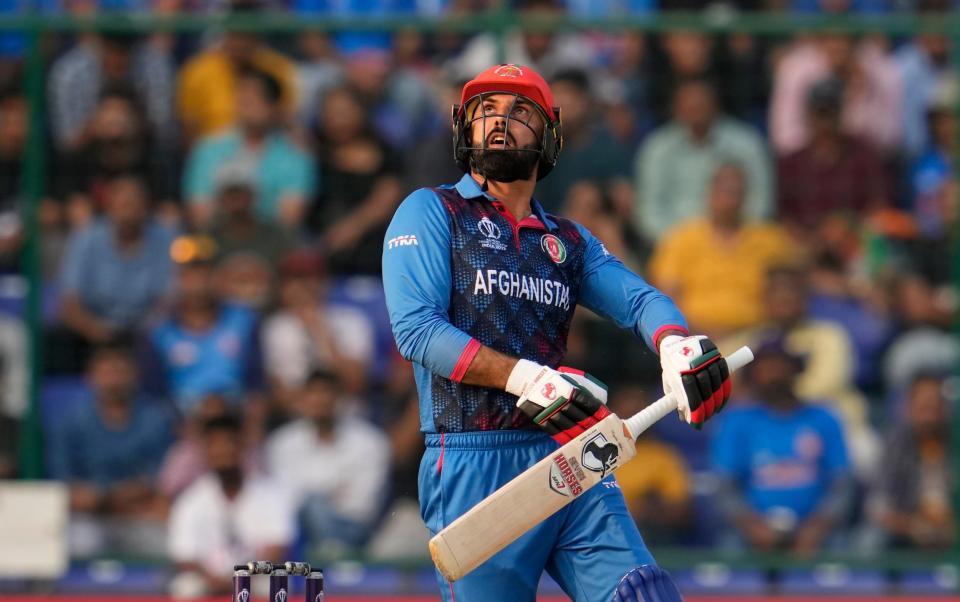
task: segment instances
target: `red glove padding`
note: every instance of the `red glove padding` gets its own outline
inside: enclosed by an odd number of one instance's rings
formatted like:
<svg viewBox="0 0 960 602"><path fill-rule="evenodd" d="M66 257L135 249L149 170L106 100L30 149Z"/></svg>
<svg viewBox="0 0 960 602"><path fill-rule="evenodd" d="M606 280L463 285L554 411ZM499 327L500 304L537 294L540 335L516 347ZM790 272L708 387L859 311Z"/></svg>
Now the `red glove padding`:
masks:
<svg viewBox="0 0 960 602"><path fill-rule="evenodd" d="M562 367L556 370L544 367L530 383L525 395L518 400L518 407L537 424L561 444L565 444L611 414L610 410L604 405L606 398L606 386L582 372Z"/></svg>
<svg viewBox="0 0 960 602"><path fill-rule="evenodd" d="M660 346L661 363L663 368L663 381L665 393L673 395L678 404L678 409L685 421L699 429L705 421L722 409L730 397L731 391L730 373L726 362L713 342L705 336L682 337L673 335L664 338Z"/></svg>

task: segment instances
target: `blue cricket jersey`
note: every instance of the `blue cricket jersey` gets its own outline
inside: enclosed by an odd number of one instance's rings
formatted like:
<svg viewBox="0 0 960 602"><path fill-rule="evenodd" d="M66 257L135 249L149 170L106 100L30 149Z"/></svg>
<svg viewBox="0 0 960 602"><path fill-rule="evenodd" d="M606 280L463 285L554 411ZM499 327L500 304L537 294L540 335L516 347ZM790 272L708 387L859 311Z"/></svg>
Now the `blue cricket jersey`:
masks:
<svg viewBox="0 0 960 602"><path fill-rule="evenodd" d="M233 402L239 402L245 393L255 390L262 384L262 364L257 331L257 317L254 311L241 305L226 303L220 307L215 321L206 332L189 331L171 316L148 333L147 357L143 359L145 384L148 391L158 395L170 395L181 412L189 415L206 395L221 394Z"/></svg>
<svg viewBox="0 0 960 602"><path fill-rule="evenodd" d="M727 409L719 422L719 429L712 443L713 464L718 473L733 478L742 488L749 504L760 514L777 507L790 508L801 521L817 509L835 476L851 471L841 428L837 419L825 408L805 404L785 413L760 404Z"/></svg>
<svg viewBox="0 0 960 602"><path fill-rule="evenodd" d="M518 223L501 203L486 193L468 173L455 185L413 191L399 207L386 233L383 255L383 280L392 327L401 355L413 362L420 401L421 430L427 433L537 428L516 406L517 397L501 390L460 383L481 344L509 355L556 367L564 358L570 322L578 303L643 337L652 349L659 332L667 328L686 329L686 322L674 303L613 257L586 228L570 220L546 214L537 201L532 201L533 214Z"/></svg>

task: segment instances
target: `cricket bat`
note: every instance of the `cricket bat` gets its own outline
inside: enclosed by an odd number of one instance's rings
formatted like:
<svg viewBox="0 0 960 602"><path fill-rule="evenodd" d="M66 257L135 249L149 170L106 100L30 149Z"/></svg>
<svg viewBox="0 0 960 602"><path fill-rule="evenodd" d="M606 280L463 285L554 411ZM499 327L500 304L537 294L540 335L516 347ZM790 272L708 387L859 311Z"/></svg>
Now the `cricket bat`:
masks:
<svg viewBox="0 0 960 602"><path fill-rule="evenodd" d="M504 485L439 532L428 542L431 556L440 573L451 582L462 578L532 528L555 513L636 455L635 440L654 423L677 409L677 403L669 396L665 396L628 419L610 415ZM742 347L726 358L730 372L736 371L753 360L753 352L747 347Z"/></svg>

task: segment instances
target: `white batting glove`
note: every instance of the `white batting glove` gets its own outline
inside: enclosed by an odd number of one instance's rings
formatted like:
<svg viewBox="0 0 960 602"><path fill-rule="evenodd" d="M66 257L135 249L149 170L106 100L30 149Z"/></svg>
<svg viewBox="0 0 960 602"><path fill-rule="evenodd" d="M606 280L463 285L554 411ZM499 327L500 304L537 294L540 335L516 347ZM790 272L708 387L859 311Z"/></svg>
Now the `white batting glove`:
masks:
<svg viewBox="0 0 960 602"><path fill-rule="evenodd" d="M507 391L519 397L517 405L523 412L561 444L568 442L610 414L606 407L607 391L604 384L584 372L561 366L556 370L525 360L520 360L511 373L506 387Z"/></svg>
<svg viewBox="0 0 960 602"><path fill-rule="evenodd" d="M704 335L683 337L676 335L668 335L661 340L659 349L661 360L664 394L672 395L677 402L680 415L687 422L699 430L706 420L721 410L730 396L731 387L729 370L725 360L713 342Z"/></svg>

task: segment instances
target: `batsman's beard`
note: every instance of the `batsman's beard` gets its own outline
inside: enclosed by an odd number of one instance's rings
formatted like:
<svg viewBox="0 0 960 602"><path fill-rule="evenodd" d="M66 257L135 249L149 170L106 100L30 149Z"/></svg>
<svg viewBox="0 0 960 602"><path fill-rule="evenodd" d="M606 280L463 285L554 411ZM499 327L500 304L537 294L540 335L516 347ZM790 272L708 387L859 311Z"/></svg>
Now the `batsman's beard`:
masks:
<svg viewBox="0 0 960 602"><path fill-rule="evenodd" d="M533 175L540 158L540 151L534 146L529 146L518 149L471 150L470 166L474 171L489 180L506 183L530 179Z"/></svg>

